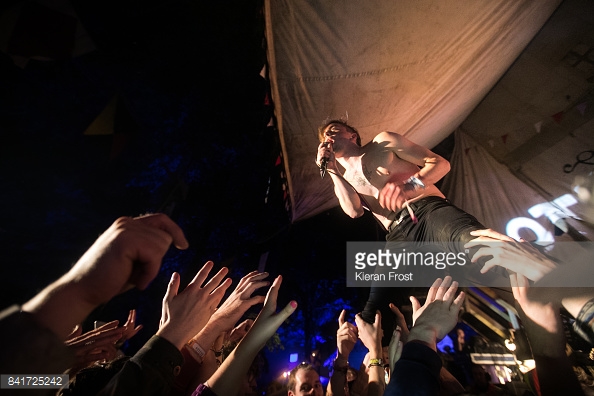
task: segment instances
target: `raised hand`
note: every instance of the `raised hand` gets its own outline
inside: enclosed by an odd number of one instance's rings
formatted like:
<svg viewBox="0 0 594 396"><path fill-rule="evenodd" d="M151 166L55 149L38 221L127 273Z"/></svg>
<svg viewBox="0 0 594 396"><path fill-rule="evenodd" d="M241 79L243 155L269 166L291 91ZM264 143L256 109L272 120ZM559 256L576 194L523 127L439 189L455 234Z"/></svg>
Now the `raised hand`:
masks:
<svg viewBox="0 0 594 396"><path fill-rule="evenodd" d="M430 289L425 304L421 307L417 299L411 296L411 301L413 301L413 317L415 321L409 337L418 336L419 331L430 333L432 346L435 350L435 341L441 340L456 324L458 320L458 316L464 300L465 295L463 291L456 297L457 285L457 281L451 282L451 277L447 276L442 281L439 277Z"/></svg>
<svg viewBox="0 0 594 396"><path fill-rule="evenodd" d="M243 342L249 337L249 343L257 342L260 345L258 350L262 348L266 342L276 331L285 320L294 312L297 307L297 302L293 301L289 302L281 311L276 312L278 293L283 277L279 275L274 281L266 296L264 306L248 332L242 341Z"/></svg>
<svg viewBox="0 0 594 396"><path fill-rule="evenodd" d="M248 332L238 345L224 361L218 370L208 379L208 383L211 389L218 395L236 395L239 389L239 386L254 358L270 337L275 333L278 328L295 310L297 306L296 302L292 301L288 304L279 312L276 311L277 305L278 292L283 279L279 275L273 282L268 292L262 309Z"/></svg>
<svg viewBox="0 0 594 396"><path fill-rule="evenodd" d="M499 266L505 268L510 271L520 274L533 281L537 281L548 273L557 268L557 264L539 251L529 243L522 239L519 242L506 235L501 234L491 229L478 230L471 231L470 234L477 237L464 245L465 248L481 247L474 254L470 261L475 262L482 258L491 256L492 258L486 261L480 273L485 273L495 266Z"/></svg>
<svg viewBox="0 0 594 396"><path fill-rule="evenodd" d="M400 340L405 343L407 339L409 333L409 329L404 316L398 308L392 303L390 303L389 306L390 310L396 315L396 323L397 325L400 329Z"/></svg>
<svg viewBox="0 0 594 396"><path fill-rule="evenodd" d="M136 316L136 311L137 310L133 309L129 311L129 315L126 322L122 328L123 330L122 337L117 341L116 346L118 349L121 348L124 343L135 335L143 328L142 324L135 326Z"/></svg>
<svg viewBox="0 0 594 396"><path fill-rule="evenodd" d="M95 307L108 301L116 295L133 287L144 289L157 275L164 256L172 243L180 249L188 248L188 244L181 229L165 214L151 214L134 218L122 217L116 220L94 243L68 272L29 301L23 305L23 311L30 312L36 316L37 320L63 339L67 336L75 324L82 322Z"/></svg>
<svg viewBox="0 0 594 396"><path fill-rule="evenodd" d="M84 368L97 361L104 360L111 360L115 358L117 354L116 342L121 338L124 331L123 327L118 327L119 322L115 320L83 334L80 326L77 326L76 330L68 336L65 345L74 352L75 362L68 371L71 376L83 368Z"/></svg>
<svg viewBox="0 0 594 396"><path fill-rule="evenodd" d="M415 324L417 319L424 311L429 304L436 300L444 300L455 294L458 284L455 280L452 284L452 276L446 276L443 280L438 277L429 290L424 304L422 307L418 300L414 296L410 296L410 300L412 304L413 314L412 316L413 320L413 327Z"/></svg>
<svg viewBox="0 0 594 396"><path fill-rule="evenodd" d="M162 309L162 317L157 335L161 336L181 349L188 340L200 330L208 321L223 297L226 290L231 285L231 279L223 279L229 271L224 267L203 286L202 285L215 264L209 261L200 269L194 278L182 292L178 294L180 283L180 275L174 272L163 300Z"/></svg>
<svg viewBox="0 0 594 396"><path fill-rule="evenodd" d="M339 327L337 333L337 340L338 358L341 358L347 360L355 345L357 341L358 337L358 328L351 323L345 320L346 312L343 308L340 315L338 321Z"/></svg>
<svg viewBox="0 0 594 396"><path fill-rule="evenodd" d="M252 295L255 291L270 284L270 282L263 280L269 276L266 272L260 273L257 271L252 271L242 278L235 289L217 310L213 315L212 320L220 328L220 332L231 330L248 309L257 304L264 303L265 296L256 295Z"/></svg>
<svg viewBox="0 0 594 396"><path fill-rule="evenodd" d="M356 314L355 321L357 326L359 337L373 358L380 358L382 355L382 347L381 342L383 334L381 326L381 315L380 311L376 311L375 320L373 324L370 324L363 320L360 314Z"/></svg>

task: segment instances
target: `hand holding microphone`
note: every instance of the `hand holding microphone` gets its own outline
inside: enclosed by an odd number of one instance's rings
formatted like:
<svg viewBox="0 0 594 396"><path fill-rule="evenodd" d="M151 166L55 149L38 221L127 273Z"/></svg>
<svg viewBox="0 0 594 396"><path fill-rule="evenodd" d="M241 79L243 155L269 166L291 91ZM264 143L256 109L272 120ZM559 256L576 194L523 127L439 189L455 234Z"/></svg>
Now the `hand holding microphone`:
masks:
<svg viewBox="0 0 594 396"><path fill-rule="evenodd" d="M328 161L329 163L332 146L332 141L328 140L320 144L318 152L318 159L321 155L321 159L319 161L320 175L323 179L327 171ZM318 164L318 161L315 162Z"/></svg>

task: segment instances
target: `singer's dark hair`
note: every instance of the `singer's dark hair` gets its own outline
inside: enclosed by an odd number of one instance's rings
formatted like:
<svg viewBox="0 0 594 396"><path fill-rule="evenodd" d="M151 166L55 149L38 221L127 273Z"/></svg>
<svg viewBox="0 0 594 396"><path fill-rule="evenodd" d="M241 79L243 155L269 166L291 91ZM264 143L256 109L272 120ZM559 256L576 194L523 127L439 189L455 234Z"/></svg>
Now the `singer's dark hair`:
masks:
<svg viewBox="0 0 594 396"><path fill-rule="evenodd" d="M339 124L344 126L353 133L355 133L357 137L356 140L357 145L361 146L361 139L359 133L357 129L342 120L335 119L333 120L326 121L318 127L318 137L321 143L325 140L325 131L329 125L334 124Z"/></svg>

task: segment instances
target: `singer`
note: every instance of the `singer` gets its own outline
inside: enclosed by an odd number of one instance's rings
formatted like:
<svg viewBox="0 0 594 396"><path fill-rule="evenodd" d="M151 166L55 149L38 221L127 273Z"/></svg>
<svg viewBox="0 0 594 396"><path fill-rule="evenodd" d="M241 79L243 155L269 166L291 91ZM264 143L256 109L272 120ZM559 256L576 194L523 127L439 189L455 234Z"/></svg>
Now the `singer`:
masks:
<svg viewBox="0 0 594 396"><path fill-rule="evenodd" d="M358 130L341 120L331 120L318 127L319 146L315 163L328 173L334 185L334 191L344 212L352 218L362 216L365 209L371 211L386 232L386 241L433 242L448 251L457 252L459 244L454 242L467 242L476 237L470 236L470 231L486 228L474 217L451 204L434 184L450 170L450 163L440 156L394 132L382 132L375 136L372 141L362 146ZM367 322L373 323L376 310L380 310L384 318L393 317L388 308L388 303L393 302L398 306L407 302L409 290L401 289L398 297L390 288L372 287L369 299L362 315ZM487 277L479 273L479 265L472 265L464 269L466 278ZM391 328L385 328L386 333L391 334ZM344 168L342 173L338 165Z"/></svg>

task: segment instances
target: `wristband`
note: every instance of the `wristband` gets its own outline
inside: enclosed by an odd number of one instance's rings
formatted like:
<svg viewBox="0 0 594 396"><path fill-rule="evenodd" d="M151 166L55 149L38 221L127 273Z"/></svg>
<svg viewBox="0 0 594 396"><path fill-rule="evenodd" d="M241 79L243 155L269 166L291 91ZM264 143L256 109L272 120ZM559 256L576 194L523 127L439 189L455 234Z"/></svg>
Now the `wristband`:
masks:
<svg viewBox="0 0 594 396"><path fill-rule="evenodd" d="M375 366L378 366L383 368L383 362L381 358L376 358L374 359L370 359L369 361L368 368Z"/></svg>
<svg viewBox="0 0 594 396"><path fill-rule="evenodd" d="M186 345L190 350L194 352L199 356L200 360L204 360L203 359L206 353L204 349L199 345L197 341L191 339Z"/></svg>
<svg viewBox="0 0 594 396"><path fill-rule="evenodd" d="M425 184L417 177L413 175L408 179L406 180L404 184L407 185L411 186L412 190L416 191L417 190L426 188Z"/></svg>

